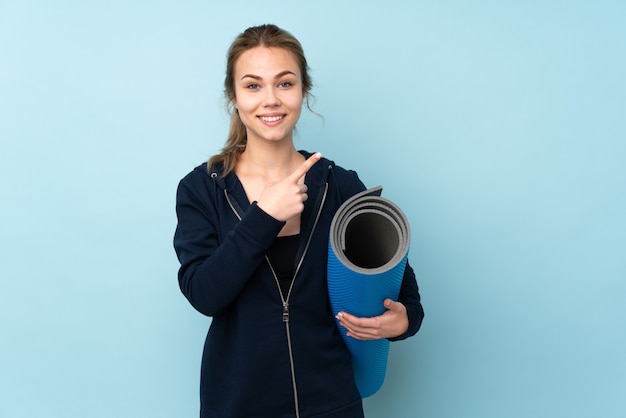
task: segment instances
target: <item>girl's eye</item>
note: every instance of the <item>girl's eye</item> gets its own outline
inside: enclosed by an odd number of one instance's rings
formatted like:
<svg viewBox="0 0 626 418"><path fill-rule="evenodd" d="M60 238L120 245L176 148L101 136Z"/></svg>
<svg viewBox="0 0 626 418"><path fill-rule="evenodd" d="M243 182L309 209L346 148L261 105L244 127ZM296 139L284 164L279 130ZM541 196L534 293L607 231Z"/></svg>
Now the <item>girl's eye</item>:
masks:
<svg viewBox="0 0 626 418"><path fill-rule="evenodd" d="M292 83L287 81L284 81L279 84L279 87L283 88L287 88L292 86L293 85Z"/></svg>
<svg viewBox="0 0 626 418"><path fill-rule="evenodd" d="M252 83L248 85L247 88L251 90L255 90L259 88L260 87L259 85L255 83Z"/></svg>

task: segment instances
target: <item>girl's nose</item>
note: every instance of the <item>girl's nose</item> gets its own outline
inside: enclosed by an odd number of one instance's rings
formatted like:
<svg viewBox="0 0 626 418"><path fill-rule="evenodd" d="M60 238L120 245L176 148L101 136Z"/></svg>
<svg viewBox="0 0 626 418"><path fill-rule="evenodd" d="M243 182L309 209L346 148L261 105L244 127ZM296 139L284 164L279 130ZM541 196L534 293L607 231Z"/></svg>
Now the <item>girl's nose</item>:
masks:
<svg viewBox="0 0 626 418"><path fill-rule="evenodd" d="M265 90L266 94L264 104L266 106L277 106L281 104L281 102L274 88L268 88Z"/></svg>

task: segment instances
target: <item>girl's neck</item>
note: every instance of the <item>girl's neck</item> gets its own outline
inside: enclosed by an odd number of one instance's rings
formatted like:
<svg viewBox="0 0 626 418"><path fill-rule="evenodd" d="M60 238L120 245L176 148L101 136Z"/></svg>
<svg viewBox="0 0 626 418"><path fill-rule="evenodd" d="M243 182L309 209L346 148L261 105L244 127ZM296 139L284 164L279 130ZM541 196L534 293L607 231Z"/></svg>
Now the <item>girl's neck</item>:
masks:
<svg viewBox="0 0 626 418"><path fill-rule="evenodd" d="M304 157L294 148L293 143L283 144L278 143L266 144L248 143L246 149L240 156L237 163L236 169L237 175L254 176L259 176L270 182L277 181L289 175L304 161Z"/></svg>

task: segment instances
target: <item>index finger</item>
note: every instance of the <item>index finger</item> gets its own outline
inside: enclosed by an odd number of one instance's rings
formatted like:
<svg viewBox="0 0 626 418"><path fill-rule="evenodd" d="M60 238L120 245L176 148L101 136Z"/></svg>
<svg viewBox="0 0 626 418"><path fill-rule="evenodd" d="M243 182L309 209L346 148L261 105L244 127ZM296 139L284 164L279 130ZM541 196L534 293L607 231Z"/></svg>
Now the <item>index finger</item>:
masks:
<svg viewBox="0 0 626 418"><path fill-rule="evenodd" d="M293 180L297 181L306 174L313 165L321 159L322 153L316 152L303 162L302 165L295 170L290 177Z"/></svg>

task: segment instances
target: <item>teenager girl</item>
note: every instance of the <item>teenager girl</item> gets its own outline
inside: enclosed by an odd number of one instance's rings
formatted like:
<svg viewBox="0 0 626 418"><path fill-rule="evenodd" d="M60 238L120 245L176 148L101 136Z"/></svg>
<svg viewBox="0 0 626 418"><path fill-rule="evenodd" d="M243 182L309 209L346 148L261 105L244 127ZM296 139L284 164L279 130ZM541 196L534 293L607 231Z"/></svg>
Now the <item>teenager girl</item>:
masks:
<svg viewBox="0 0 626 418"><path fill-rule="evenodd" d="M203 353L201 372L201 417L315 417L363 417L362 402L354 381L350 355L340 335L330 307L326 277L329 226L336 211L348 197L366 189L355 172L344 169L319 154L295 150L293 132L304 104L308 105L312 85L302 47L291 34L273 25L250 27L237 37L229 49L224 87L231 112L230 134L222 151L181 179L177 194L178 223L173 243L181 265L178 277L181 290L196 310L212 318ZM384 300L385 313L375 318L357 318L344 311L339 315L341 323L355 339L403 339L416 333L422 322L423 312L413 269L407 264L398 301Z"/></svg>

